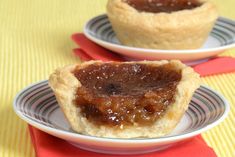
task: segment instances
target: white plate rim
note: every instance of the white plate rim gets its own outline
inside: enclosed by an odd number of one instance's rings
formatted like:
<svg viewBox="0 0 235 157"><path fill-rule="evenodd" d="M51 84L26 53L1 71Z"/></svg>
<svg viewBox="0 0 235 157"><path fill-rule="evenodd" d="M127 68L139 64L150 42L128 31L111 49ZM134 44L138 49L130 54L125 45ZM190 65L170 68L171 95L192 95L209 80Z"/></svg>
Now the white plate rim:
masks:
<svg viewBox="0 0 235 157"><path fill-rule="evenodd" d="M131 139L111 138L98 137L94 136L84 135L77 133L69 132L49 127L42 124L34 121L21 114L21 112L17 110L16 105L15 107L17 97L24 91L40 83L47 82L47 80L42 80L44 81L37 82L30 85L24 88L18 92L13 101L13 108L16 114L22 119L29 124L35 127L44 132L54 132L59 135L64 136L68 136L72 138L77 138L85 140L89 140L95 142L99 141L100 142L124 143L126 144L137 143L159 143L164 142L177 141L193 137L212 128L216 126L220 123L227 117L230 110L230 106L228 101L221 94L207 86L203 85L202 86L212 91L221 98L225 105L225 110L223 115L216 121L202 128L192 132L187 133L180 135L176 135L165 137L154 138L144 139Z"/></svg>

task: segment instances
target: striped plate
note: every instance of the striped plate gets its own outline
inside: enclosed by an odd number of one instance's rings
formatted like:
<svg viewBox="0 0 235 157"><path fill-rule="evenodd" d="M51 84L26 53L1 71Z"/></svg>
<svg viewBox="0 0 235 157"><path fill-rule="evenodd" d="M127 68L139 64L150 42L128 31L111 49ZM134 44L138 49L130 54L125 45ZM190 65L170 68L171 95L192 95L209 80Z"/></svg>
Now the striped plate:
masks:
<svg viewBox="0 0 235 157"><path fill-rule="evenodd" d="M189 108L176 128L170 135L158 138L140 139L125 139L103 138L84 135L73 132L60 109L52 91L48 85L48 81L43 81L30 86L22 90L16 97L14 101L14 109L18 116L30 124L39 129L52 135L68 141L74 145L80 148L92 151L104 153L123 154L135 154L146 153L166 148L180 141L190 138L203 132L219 124L227 115L229 111L229 106L226 100L218 93L207 87L201 86L195 93L190 103Z"/></svg>
<svg viewBox="0 0 235 157"><path fill-rule="evenodd" d="M151 60L158 59L178 59L184 61L190 61L201 60L215 56L222 52L235 46L235 21L223 17L219 17L212 31L207 40L202 48L193 50L163 50L151 49L137 48L125 46L118 41L110 23L106 15L101 15L96 17L89 20L85 26L84 31L85 35L91 40L100 45L115 52L128 57L138 59L147 59Z"/></svg>

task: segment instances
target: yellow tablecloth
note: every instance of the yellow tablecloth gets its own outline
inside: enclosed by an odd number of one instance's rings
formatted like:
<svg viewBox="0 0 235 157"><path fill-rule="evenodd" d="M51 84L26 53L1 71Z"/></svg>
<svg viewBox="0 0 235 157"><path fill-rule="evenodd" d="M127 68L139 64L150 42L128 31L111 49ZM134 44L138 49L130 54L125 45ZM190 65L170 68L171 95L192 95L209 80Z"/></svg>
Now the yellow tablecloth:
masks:
<svg viewBox="0 0 235 157"><path fill-rule="evenodd" d="M92 17L105 12L105 4L107 0L16 0L0 0L0 156L3 157L30 157L35 155L25 122L18 118L13 111L12 106L12 102L14 97L19 90L28 85L48 78L48 76L56 67L68 64L80 62L80 60L72 55L71 51L76 45L71 41L70 36L73 32L81 32L85 22ZM219 91L228 99L231 104L231 111L227 119L218 126L203 134L203 136L207 142L216 152L219 156L228 157L235 156L235 126L234 122L235 118L235 73L202 78L204 83ZM235 0L212 0L218 5L221 15L235 19ZM235 49L221 55L235 56Z"/></svg>

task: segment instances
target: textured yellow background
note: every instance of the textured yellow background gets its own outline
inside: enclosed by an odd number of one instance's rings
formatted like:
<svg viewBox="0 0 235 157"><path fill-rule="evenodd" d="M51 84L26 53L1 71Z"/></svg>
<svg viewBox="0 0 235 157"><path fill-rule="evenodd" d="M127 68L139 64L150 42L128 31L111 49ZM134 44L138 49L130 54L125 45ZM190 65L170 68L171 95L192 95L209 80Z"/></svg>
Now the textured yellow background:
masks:
<svg viewBox="0 0 235 157"><path fill-rule="evenodd" d="M26 123L19 119L14 113L12 107L12 102L14 97L19 90L28 85L35 82L46 79L51 72L58 66L79 62L81 61L72 55L71 49L77 46L69 39L72 33L82 31L85 22L92 17L105 12L105 6L106 0L0 0L0 156L3 157L7 156L12 157L30 157L35 155L29 136ZM213 147L217 154L222 157L229 157L235 156L235 127L234 123L235 117L235 73L208 77L203 79L204 83L221 92L231 103L231 111L228 118L221 124L203 135L209 145ZM235 19L235 0L212 0L218 5L221 15ZM230 50L222 55L235 56L235 50Z"/></svg>

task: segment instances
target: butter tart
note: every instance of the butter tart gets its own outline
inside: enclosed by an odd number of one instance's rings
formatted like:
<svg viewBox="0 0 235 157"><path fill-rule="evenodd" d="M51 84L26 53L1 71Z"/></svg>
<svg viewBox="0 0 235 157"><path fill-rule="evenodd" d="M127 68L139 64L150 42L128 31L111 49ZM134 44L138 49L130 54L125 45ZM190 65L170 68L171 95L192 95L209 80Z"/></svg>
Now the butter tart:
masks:
<svg viewBox="0 0 235 157"><path fill-rule="evenodd" d="M125 45L133 47L143 48L176 50L189 49L196 49L201 47L207 39L209 34L213 27L218 15L216 7L210 1L206 0L108 0L107 7L107 14L112 26L115 33L120 42Z"/></svg>
<svg viewBox="0 0 235 157"><path fill-rule="evenodd" d="M49 84L53 91L60 106L73 130L79 133L101 137L129 138L142 137L157 137L165 135L171 132L176 126L187 109L190 101L195 90L199 87L200 81L199 75L193 71L193 69L176 60L168 61L149 61L127 62L111 62L91 61L76 65L67 66L56 70L49 78Z"/></svg>

